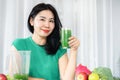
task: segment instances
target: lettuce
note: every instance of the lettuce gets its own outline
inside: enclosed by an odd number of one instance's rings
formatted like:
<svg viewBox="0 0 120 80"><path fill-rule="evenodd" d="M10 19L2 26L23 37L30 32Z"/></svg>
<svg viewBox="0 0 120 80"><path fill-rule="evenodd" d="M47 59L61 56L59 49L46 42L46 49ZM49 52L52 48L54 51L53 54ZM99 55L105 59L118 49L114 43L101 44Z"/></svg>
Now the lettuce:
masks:
<svg viewBox="0 0 120 80"><path fill-rule="evenodd" d="M95 73L97 73L99 76L101 80L114 80L110 69L106 67L99 67L95 68L92 72Z"/></svg>
<svg viewBox="0 0 120 80"><path fill-rule="evenodd" d="M113 80L120 80L120 78L116 77L112 77L115 79Z"/></svg>

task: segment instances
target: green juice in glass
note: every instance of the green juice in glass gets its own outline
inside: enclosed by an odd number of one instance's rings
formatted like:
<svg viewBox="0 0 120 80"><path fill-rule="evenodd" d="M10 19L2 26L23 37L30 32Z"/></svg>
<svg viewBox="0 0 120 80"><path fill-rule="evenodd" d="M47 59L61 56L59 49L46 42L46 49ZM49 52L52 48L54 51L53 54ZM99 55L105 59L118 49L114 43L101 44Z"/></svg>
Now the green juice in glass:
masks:
<svg viewBox="0 0 120 80"><path fill-rule="evenodd" d="M17 73L19 74L14 74L14 79L17 80L28 80L28 74L21 74Z"/></svg>
<svg viewBox="0 0 120 80"><path fill-rule="evenodd" d="M28 74L25 74L15 73L13 76L7 75L7 80L28 80Z"/></svg>
<svg viewBox="0 0 120 80"><path fill-rule="evenodd" d="M69 48L69 43L68 45L69 37L71 37L71 30L67 28L62 28L61 31L61 43L63 48L65 49Z"/></svg>

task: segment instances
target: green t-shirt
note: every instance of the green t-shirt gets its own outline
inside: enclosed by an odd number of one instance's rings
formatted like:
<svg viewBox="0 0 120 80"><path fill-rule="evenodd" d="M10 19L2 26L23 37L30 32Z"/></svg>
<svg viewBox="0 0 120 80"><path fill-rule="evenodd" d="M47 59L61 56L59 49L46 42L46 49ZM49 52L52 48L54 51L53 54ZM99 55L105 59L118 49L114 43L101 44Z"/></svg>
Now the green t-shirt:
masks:
<svg viewBox="0 0 120 80"><path fill-rule="evenodd" d="M44 47L45 46L40 46L35 43L32 39L32 37L27 37L29 38L19 39L14 40L13 44L16 48L18 50L31 50L31 54L30 65L29 76L36 78L43 78L47 80L60 80L59 68L58 63L59 58L66 53L66 49L64 49L61 47L59 47L59 48L55 55L48 55L45 50Z"/></svg>

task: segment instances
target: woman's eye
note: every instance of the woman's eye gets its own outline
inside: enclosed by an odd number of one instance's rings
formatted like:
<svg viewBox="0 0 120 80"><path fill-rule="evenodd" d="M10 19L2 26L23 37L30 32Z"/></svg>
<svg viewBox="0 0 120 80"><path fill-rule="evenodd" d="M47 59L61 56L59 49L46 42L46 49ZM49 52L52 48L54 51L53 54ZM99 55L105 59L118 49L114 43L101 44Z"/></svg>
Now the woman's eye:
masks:
<svg viewBox="0 0 120 80"><path fill-rule="evenodd" d="M45 21L45 19L40 19L41 21Z"/></svg>
<svg viewBox="0 0 120 80"><path fill-rule="evenodd" d="M50 22L54 23L54 20L50 20Z"/></svg>

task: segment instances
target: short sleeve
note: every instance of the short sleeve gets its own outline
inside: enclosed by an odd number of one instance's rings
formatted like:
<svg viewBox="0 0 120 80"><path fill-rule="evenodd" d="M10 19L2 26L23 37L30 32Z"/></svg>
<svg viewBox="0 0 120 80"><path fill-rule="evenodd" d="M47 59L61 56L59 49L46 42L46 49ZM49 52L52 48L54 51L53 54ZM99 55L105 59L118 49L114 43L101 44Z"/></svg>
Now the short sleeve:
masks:
<svg viewBox="0 0 120 80"><path fill-rule="evenodd" d="M25 50L26 48L26 44L24 39L15 39L12 44L17 50Z"/></svg>
<svg viewBox="0 0 120 80"><path fill-rule="evenodd" d="M64 49L60 46L58 50L56 56L57 54L58 59L62 56L67 52L67 49Z"/></svg>

